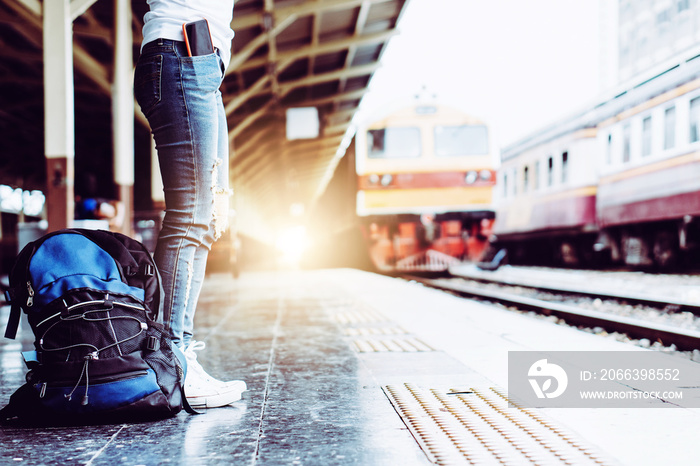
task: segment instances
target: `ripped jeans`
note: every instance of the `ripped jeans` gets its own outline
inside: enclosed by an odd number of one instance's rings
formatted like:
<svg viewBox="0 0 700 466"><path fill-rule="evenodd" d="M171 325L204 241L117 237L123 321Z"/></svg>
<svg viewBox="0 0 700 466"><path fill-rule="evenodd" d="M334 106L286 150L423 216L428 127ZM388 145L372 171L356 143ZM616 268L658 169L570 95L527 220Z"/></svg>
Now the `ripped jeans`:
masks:
<svg viewBox="0 0 700 466"><path fill-rule="evenodd" d="M192 337L195 311L205 273L207 257L213 242L221 236L227 227L230 190L228 188L228 138L227 121L219 88L223 79L223 66L218 53L188 58L184 42L162 39L157 39L144 46L136 66L134 77L134 90L136 99L149 122L155 141L164 188L166 210L155 253L155 261L161 274L164 291L164 315L169 321L174 343L183 348L188 345Z"/></svg>

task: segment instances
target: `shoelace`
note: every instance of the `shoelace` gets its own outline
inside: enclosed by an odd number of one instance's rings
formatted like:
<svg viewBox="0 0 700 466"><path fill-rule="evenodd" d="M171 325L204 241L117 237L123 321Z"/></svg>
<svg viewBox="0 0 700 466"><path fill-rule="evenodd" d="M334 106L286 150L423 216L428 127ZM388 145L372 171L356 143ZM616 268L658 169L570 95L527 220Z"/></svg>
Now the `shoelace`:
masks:
<svg viewBox="0 0 700 466"><path fill-rule="evenodd" d="M191 340L190 343L185 350L185 354L189 357L190 354L195 361L197 357L197 355L193 352L198 351L205 349L206 345L205 341L201 341Z"/></svg>
<svg viewBox="0 0 700 466"><path fill-rule="evenodd" d="M197 355L194 351L199 351L204 349L206 347L206 343L202 341L191 340L190 344L187 347L184 352L185 356L188 361L188 370L192 370L205 380L210 381L215 380L210 375L206 373L201 365L197 360Z"/></svg>

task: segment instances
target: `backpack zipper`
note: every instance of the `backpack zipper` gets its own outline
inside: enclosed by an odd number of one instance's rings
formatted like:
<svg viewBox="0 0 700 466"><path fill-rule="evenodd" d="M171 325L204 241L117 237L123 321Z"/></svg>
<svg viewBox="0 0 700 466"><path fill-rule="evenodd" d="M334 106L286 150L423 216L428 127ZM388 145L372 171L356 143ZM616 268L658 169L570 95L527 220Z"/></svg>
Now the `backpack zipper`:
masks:
<svg viewBox="0 0 700 466"><path fill-rule="evenodd" d="M30 265L36 251L45 241L54 236L60 234L76 234L81 236L92 242L100 248L102 247L97 242L78 231L70 229L66 229L66 231L62 230L49 233L41 238L41 242L38 240L29 244L34 244L28 255L26 262L24 274L26 276L30 276ZM34 291L30 280L27 280L27 287L28 297L26 303L27 307L32 307L34 303ZM121 279L124 283L128 283L126 276L120 263L112 257L115 263Z"/></svg>
<svg viewBox="0 0 700 466"><path fill-rule="evenodd" d="M92 386L103 384L116 381L121 381L141 377L147 375L148 371L146 370L138 370L123 374L101 377L93 381ZM87 374L88 369L89 359L86 359L84 367L78 380L69 394L65 394L64 397L69 401L71 401L73 395L84 375L86 380L85 387L85 391L80 404L85 405L89 404L88 391L90 384L88 373ZM48 382L43 382L40 387L39 398L44 398L48 388ZM58 388L67 388L70 386L64 385L71 382L59 382L51 383Z"/></svg>
<svg viewBox="0 0 700 466"><path fill-rule="evenodd" d="M26 303L27 307L31 307L33 306L34 298L34 291L31 283L28 279L27 283L27 287L28 297Z"/></svg>
<svg viewBox="0 0 700 466"><path fill-rule="evenodd" d="M97 385L111 382L136 378L147 374L147 369L139 369L141 370L136 370L118 374L99 377L90 377L90 385ZM72 386L75 382L74 380L52 380L54 381L43 382L42 385L46 385L50 384L52 387L67 388Z"/></svg>
<svg viewBox="0 0 700 466"><path fill-rule="evenodd" d="M67 312L77 308L89 305L97 304L101 304L105 302L105 299L99 300L86 301L74 304L66 308ZM116 301L112 301L112 304L117 306L124 307L132 309L145 311L146 309L139 305L124 303ZM102 309L96 309L98 311Z"/></svg>

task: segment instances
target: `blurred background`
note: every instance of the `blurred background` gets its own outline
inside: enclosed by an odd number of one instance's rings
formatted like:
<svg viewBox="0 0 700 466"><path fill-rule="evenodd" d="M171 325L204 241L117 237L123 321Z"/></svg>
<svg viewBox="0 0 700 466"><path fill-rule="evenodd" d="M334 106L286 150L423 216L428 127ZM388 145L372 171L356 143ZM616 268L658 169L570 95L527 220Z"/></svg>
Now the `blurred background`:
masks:
<svg viewBox="0 0 700 466"><path fill-rule="evenodd" d="M676 266L694 258L696 230L695 146L697 57L700 52L700 6L697 0L493 0L239 0L235 2L233 56L221 87L229 123L231 185L234 190L230 231L212 250L209 270L237 274L242 270L281 267L357 267L370 270L441 269L457 262L489 262L501 250L513 261L587 266L605 264ZM126 232L154 248L164 205L149 127L133 100L131 76L140 49L145 0L0 0L0 273L7 273L19 248L44 232L72 225Z"/></svg>

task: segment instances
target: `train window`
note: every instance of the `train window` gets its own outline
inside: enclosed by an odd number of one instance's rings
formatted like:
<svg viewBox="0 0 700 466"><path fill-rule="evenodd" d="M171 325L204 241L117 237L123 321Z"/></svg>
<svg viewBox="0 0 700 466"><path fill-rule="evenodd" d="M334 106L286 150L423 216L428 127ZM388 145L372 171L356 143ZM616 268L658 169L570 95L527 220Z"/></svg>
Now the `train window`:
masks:
<svg viewBox="0 0 700 466"><path fill-rule="evenodd" d="M606 161L608 165L612 164L613 147L612 142L612 133L608 134L607 142L606 155Z"/></svg>
<svg viewBox="0 0 700 466"><path fill-rule="evenodd" d="M420 129L416 127L392 127L381 129L369 130L367 139L369 158L415 158L421 156L421 140Z"/></svg>
<svg viewBox="0 0 700 466"><path fill-rule="evenodd" d="M657 26L662 26L660 27L666 26L669 22L670 24L671 14L671 8L667 8L657 13L656 20Z"/></svg>
<svg viewBox="0 0 700 466"><path fill-rule="evenodd" d="M631 157L631 128L628 122L623 128L623 147L622 162L625 163L630 161Z"/></svg>
<svg viewBox="0 0 700 466"><path fill-rule="evenodd" d="M504 198L507 198L509 193L509 188L508 183L509 179L507 173L503 173L503 194Z"/></svg>
<svg viewBox="0 0 700 466"><path fill-rule="evenodd" d="M486 126L480 125L464 125L460 126L435 126L435 152L437 156L451 156L474 155L488 154L488 136Z"/></svg>
<svg viewBox="0 0 700 466"><path fill-rule="evenodd" d="M554 169L553 164L553 157L549 157L548 159L547 176L547 186L552 186L553 184L554 179L553 174Z"/></svg>
<svg viewBox="0 0 700 466"><path fill-rule="evenodd" d="M651 153L652 143L652 124L651 116L645 117L642 122L642 156L649 156Z"/></svg>
<svg viewBox="0 0 700 466"><path fill-rule="evenodd" d="M523 170L523 192L527 192L529 189L529 166L525 166Z"/></svg>
<svg viewBox="0 0 700 466"><path fill-rule="evenodd" d="M664 127L664 149L670 149L675 147L676 112L675 107L666 108L665 112Z"/></svg>
<svg viewBox="0 0 700 466"><path fill-rule="evenodd" d="M692 143L696 142L700 140L700 97L696 97L690 101L690 113L689 117L690 125L690 142Z"/></svg>
<svg viewBox="0 0 700 466"><path fill-rule="evenodd" d="M561 178L562 183L566 183L568 179L568 163L569 161L568 156L568 152L564 151L562 154Z"/></svg>
<svg viewBox="0 0 700 466"><path fill-rule="evenodd" d="M533 174L532 179L533 177L533 190L537 190L539 189L540 167L540 162L541 161L537 160L534 165Z"/></svg>

